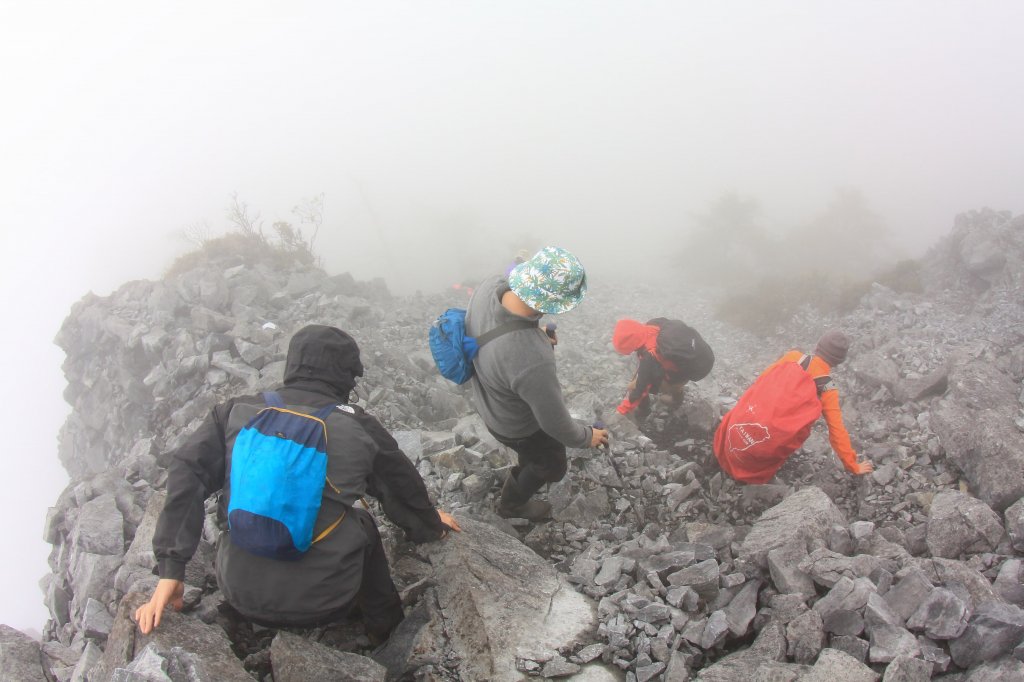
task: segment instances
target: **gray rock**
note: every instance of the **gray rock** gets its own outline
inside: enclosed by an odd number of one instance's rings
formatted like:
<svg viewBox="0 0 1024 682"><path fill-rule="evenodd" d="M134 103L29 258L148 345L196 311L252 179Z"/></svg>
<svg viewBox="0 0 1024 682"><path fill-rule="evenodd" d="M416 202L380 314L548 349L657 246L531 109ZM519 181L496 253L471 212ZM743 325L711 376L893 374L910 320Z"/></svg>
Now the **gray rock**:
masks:
<svg viewBox="0 0 1024 682"><path fill-rule="evenodd" d="M993 584L993 589L1003 600L1020 607L1024 607L1024 562L1020 559L1008 559L1003 564Z"/></svg>
<svg viewBox="0 0 1024 682"><path fill-rule="evenodd" d="M964 554L992 551L999 543L1004 531L998 515L981 501L963 493L946 490L936 495L932 502L928 518L926 542L932 555L936 557L955 559Z"/></svg>
<svg viewBox="0 0 1024 682"><path fill-rule="evenodd" d="M104 606L94 599L89 598L86 603L80 629L87 637L105 639L109 634L113 623L113 619Z"/></svg>
<svg viewBox="0 0 1024 682"><path fill-rule="evenodd" d="M943 588L935 588L906 623L907 628L918 631L923 631L929 638L943 640L955 639L963 633L967 626L968 610L966 604L950 591Z"/></svg>
<svg viewBox="0 0 1024 682"><path fill-rule="evenodd" d="M412 430L396 430L391 432L399 447L408 458L414 463L418 463L424 453L424 448L421 439L420 431Z"/></svg>
<svg viewBox="0 0 1024 682"><path fill-rule="evenodd" d="M945 672L949 667L952 661L945 648L923 636L919 636L918 641L921 652L921 659L930 663L934 673L938 673Z"/></svg>
<svg viewBox="0 0 1024 682"><path fill-rule="evenodd" d="M721 610L716 610L709 617L701 637L700 647L706 650L711 649L718 644L723 641L726 635L729 631L729 624L725 612Z"/></svg>
<svg viewBox="0 0 1024 682"><path fill-rule="evenodd" d="M75 665L72 673L69 682L87 682L89 673L95 665L99 662L103 655L103 651L98 646L91 642L87 642L81 655Z"/></svg>
<svg viewBox="0 0 1024 682"><path fill-rule="evenodd" d="M988 579L979 572L961 561L938 558L928 560L914 560L913 565L923 570L929 579L934 583L952 590L966 590L966 595L957 594L964 599L968 599L974 604L980 604L995 600L996 596Z"/></svg>
<svg viewBox="0 0 1024 682"><path fill-rule="evenodd" d="M880 352L876 351L857 355L851 363L851 368L856 377L867 386L873 389L884 387L892 391L899 380L899 369L893 361Z"/></svg>
<svg viewBox="0 0 1024 682"><path fill-rule="evenodd" d="M934 396L942 395L948 389L949 381L949 372L947 366L943 366L919 378L902 380L897 385L894 391L895 397L902 402L919 401Z"/></svg>
<svg viewBox="0 0 1024 682"><path fill-rule="evenodd" d="M773 549L799 543L807 544L812 539L823 541L832 525L846 525L845 517L826 494L816 487L807 487L793 494L774 507L765 511L755 523L744 540L739 553L740 558L750 561L763 568L767 567L767 554Z"/></svg>
<svg viewBox="0 0 1024 682"><path fill-rule="evenodd" d="M81 509L71 539L72 547L77 551L99 555L111 555L120 556L124 553L123 516L117 507L114 495L102 495L85 503Z"/></svg>
<svg viewBox="0 0 1024 682"><path fill-rule="evenodd" d="M853 636L835 636L830 638L829 644L829 648L836 649L844 652L851 656L859 662L864 663L867 659L869 648L869 644L866 640Z"/></svg>
<svg viewBox="0 0 1024 682"><path fill-rule="evenodd" d="M858 611L854 610L849 610L842 609L831 612L823 619L825 631L833 635L837 635L841 636L845 635L854 636L860 635L864 630L864 619Z"/></svg>
<svg viewBox="0 0 1024 682"><path fill-rule="evenodd" d="M159 653L151 642L140 652L136 656L123 670L125 674L117 675L122 671L116 670L112 679L130 681L143 680L147 682L172 682L168 672L168 660Z"/></svg>
<svg viewBox="0 0 1024 682"><path fill-rule="evenodd" d="M387 669L373 660L356 654L335 650L286 631L279 631L271 645L271 657L275 682L318 682L347 681L358 682L385 681Z"/></svg>
<svg viewBox="0 0 1024 682"><path fill-rule="evenodd" d="M871 629L869 657L870 663L888 663L900 656L915 657L920 656L920 648L917 640L912 633L901 627L885 625L880 625Z"/></svg>
<svg viewBox="0 0 1024 682"><path fill-rule="evenodd" d="M812 608L824 618L829 616L832 612L840 610L857 611L863 608L868 602L869 596L876 593L874 584L867 578L859 578L854 581L842 576L825 596L819 599Z"/></svg>
<svg viewBox="0 0 1024 682"><path fill-rule="evenodd" d="M1024 498L1023 497L1006 509L1005 516L1005 526L1010 536L1014 549L1020 552L1024 552Z"/></svg>
<svg viewBox="0 0 1024 682"><path fill-rule="evenodd" d="M800 678L801 682L876 682L880 675L857 659L842 651L826 647L821 653L810 672Z"/></svg>
<svg viewBox="0 0 1024 682"><path fill-rule="evenodd" d="M990 361L983 359L961 359L951 364L948 393L931 412L930 428L939 438L948 457L965 475L974 493L994 510L1000 513L1024 496L1024 434L1013 424L1017 413L1016 398L1018 387Z"/></svg>
<svg viewBox="0 0 1024 682"><path fill-rule="evenodd" d="M919 570L910 570L884 595L884 599L892 611L898 615L904 622L916 611L927 596L933 590L933 585L925 573Z"/></svg>
<svg viewBox="0 0 1024 682"><path fill-rule="evenodd" d="M601 586L611 585L617 582L622 572L627 559L619 556L607 557L602 563L600 570L594 578L594 584Z"/></svg>
<svg viewBox="0 0 1024 682"><path fill-rule="evenodd" d="M1010 654L1024 637L1024 610L1012 605L995 602L990 602L980 605L971 618L963 635L950 643L950 653L955 663L963 669Z"/></svg>
<svg viewBox="0 0 1024 682"><path fill-rule="evenodd" d="M6 625L0 625L0 677L11 682L47 682L48 678L42 668L39 643L17 630Z"/></svg>
<svg viewBox="0 0 1024 682"><path fill-rule="evenodd" d="M797 679L809 670L808 666L785 664L787 642L782 625L772 623L763 628L751 646L723 657L713 665L701 670L696 679L705 682L735 682L739 680L751 680L789 682Z"/></svg>
<svg viewBox="0 0 1024 682"><path fill-rule="evenodd" d="M736 637L742 637L747 631L756 614L758 593L760 586L760 580L754 580L746 583L725 609L726 616L730 632Z"/></svg>
<svg viewBox="0 0 1024 682"><path fill-rule="evenodd" d="M825 647L826 639L822 617L815 611L811 610L790 622L786 627L786 637L788 644L787 653L798 663L809 664L815 661L821 651Z"/></svg>
<svg viewBox="0 0 1024 682"><path fill-rule="evenodd" d="M403 679L410 676L420 667L426 663L441 661L444 657L444 619L437 604L436 591L432 588L427 590L420 602L411 611L407 612L405 619L397 626L385 644L372 655L373 659L387 669L388 679Z"/></svg>
<svg viewBox="0 0 1024 682"><path fill-rule="evenodd" d="M569 662L561 656L555 656L544 664L540 674L544 679L550 679L574 675L581 670L580 666L574 663ZM659 664L663 670L663 665Z"/></svg>
<svg viewBox="0 0 1024 682"><path fill-rule="evenodd" d="M539 556L516 540L486 524L458 517L463 530L443 542L426 545L435 574L445 576L435 587L438 603L452 647L463 656L462 668L464 676L491 679L515 679L514 651L520 647L557 649L567 646L596 627L596 605L570 587L567 581Z"/></svg>
<svg viewBox="0 0 1024 682"><path fill-rule="evenodd" d="M669 584L673 586L689 586L706 602L711 602L717 597L719 589L719 580L720 576L718 563L713 559L712 558L671 574L667 578Z"/></svg>
<svg viewBox="0 0 1024 682"><path fill-rule="evenodd" d="M922 659L904 656L897 656L887 667L881 682L928 682L931 678L933 670L932 664Z"/></svg>
<svg viewBox="0 0 1024 682"><path fill-rule="evenodd" d="M971 669L964 678L964 682L1018 682L1024 678L1024 663L1011 657L1005 657L999 659L983 663Z"/></svg>
<svg viewBox="0 0 1024 682"><path fill-rule="evenodd" d="M816 595L816 591L812 577L800 568L800 564L808 555L803 543L799 542L770 550L767 555L767 564L774 586L782 594L801 594L806 600Z"/></svg>
<svg viewBox="0 0 1024 682"><path fill-rule="evenodd" d="M868 631L877 626L882 625L901 627L905 624L905 619L892 610L884 598L876 594L870 594L863 613L866 627Z"/></svg>
<svg viewBox="0 0 1024 682"><path fill-rule="evenodd" d="M148 601L148 595L134 592L125 596L120 603L101 660L89 671L89 679L108 679L118 667L124 669L149 645L153 643L155 651L168 652L176 648L188 652L200 661L206 677L199 678L198 682L252 682L252 678L232 651L229 640L221 627L208 625L186 614L168 610L163 615L160 627L148 635L140 634L132 616L139 606Z"/></svg>
<svg viewBox="0 0 1024 682"><path fill-rule="evenodd" d="M896 570L895 562L865 554L861 554L851 557L841 555L824 548L818 548L799 564L801 569L811 576L815 583L827 587L832 587L842 576L852 579L861 578L866 578L877 571L883 570L892 571Z"/></svg>

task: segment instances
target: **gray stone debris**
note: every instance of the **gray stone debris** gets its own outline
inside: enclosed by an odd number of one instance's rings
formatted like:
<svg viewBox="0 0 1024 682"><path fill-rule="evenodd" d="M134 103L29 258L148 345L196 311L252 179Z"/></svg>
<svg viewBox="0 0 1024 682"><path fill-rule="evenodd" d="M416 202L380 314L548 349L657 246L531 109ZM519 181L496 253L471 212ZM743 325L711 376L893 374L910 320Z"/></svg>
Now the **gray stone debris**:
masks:
<svg viewBox="0 0 1024 682"><path fill-rule="evenodd" d="M53 547L42 596L49 612L35 664L49 680L134 679L149 672L179 680L281 678L270 649L286 639L326 657L309 675L323 673L342 650L353 656L373 653L358 621L284 635L226 617L214 578L213 557L219 531L215 500L208 501L202 541L186 572L186 610L170 614L155 636L140 637L127 615L154 586L152 540L172 450L186 441L213 405L229 396L266 389L281 380L288 339L301 325L326 321L356 333L366 370L351 399L378 417L422 475L436 504L465 518L466 532L436 546L413 547L377 513L407 617L375 659L391 678L470 679L539 675L580 679L674 680L923 679L926 673L957 679L1019 679L1024 525L1024 305L1024 218L983 209L958 216L952 233L904 274L920 278L919 293L875 283L848 313L805 310L774 331L770 343L713 317L717 301L698 290L668 302L660 289L610 287L595 279L586 303L559 322L558 373L572 413L588 423L601 411L613 430L608 450L570 450L567 477L541 491L555 511L547 523L502 519L494 514L496 495L517 457L494 439L469 403L470 393L438 377L423 338L431 319L446 307L466 305L461 293L391 296L382 281L364 282L301 265L225 253L183 266L160 282L131 282L105 297L89 295L76 304L55 339L66 354L68 418L60 433L58 454L72 480L46 516L43 536ZM824 328L844 329L853 341L850 361L834 371L848 428L876 471L858 478L842 471L821 422L768 485L742 486L720 472L709 444L715 424L759 371L787 348L808 348ZM717 353L713 374L687 386L682 406L654 401L650 418L640 428L613 410L634 370L634 360L617 355L606 336L618 318L680 317L699 329Z"/></svg>

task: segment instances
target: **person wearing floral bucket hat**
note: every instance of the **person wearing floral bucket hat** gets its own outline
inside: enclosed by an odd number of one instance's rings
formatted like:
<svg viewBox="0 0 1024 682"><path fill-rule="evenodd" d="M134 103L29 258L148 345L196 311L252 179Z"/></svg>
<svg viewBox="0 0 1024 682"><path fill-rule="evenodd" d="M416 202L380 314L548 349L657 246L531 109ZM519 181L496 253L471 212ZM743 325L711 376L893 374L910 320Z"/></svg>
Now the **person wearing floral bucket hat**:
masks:
<svg viewBox="0 0 1024 682"><path fill-rule="evenodd" d="M545 501L530 499L544 484L561 480L567 472L566 448L598 447L607 443L608 432L573 420L566 407L557 375L552 343L539 326L518 329L495 338L481 348L473 362L474 372L471 383L476 408L491 434L499 441L517 453L518 463L510 472L503 485L497 510L500 516L538 521L550 516L551 506ZM547 246L513 269L508 276L496 275L480 283L470 300L466 320L467 335L477 337L507 322L524 319L538 321L543 314L558 314L570 311L582 301L587 289L585 269L572 253L559 247Z"/></svg>

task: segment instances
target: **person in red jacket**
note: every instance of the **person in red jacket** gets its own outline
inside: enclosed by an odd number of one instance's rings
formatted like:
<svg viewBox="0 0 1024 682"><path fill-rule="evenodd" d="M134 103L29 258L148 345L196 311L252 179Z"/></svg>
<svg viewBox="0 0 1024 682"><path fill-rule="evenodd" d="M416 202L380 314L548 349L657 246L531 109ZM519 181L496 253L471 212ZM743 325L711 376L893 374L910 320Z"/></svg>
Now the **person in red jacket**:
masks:
<svg viewBox="0 0 1024 682"><path fill-rule="evenodd" d="M854 474L861 475L873 472L873 464L868 460L858 461L858 456L852 445L849 434L843 422L838 391L831 377L831 370L846 359L850 343L848 337L838 330L830 330L821 336L811 357L807 358L801 350L790 350L761 373L762 378L775 367L788 363L800 363L803 359L806 365L805 370L816 383L822 413L827 423L830 444L846 470ZM723 470L735 480L747 483L766 483L770 480L799 445L791 451L768 458L729 456L724 431L720 425L715 440L715 454ZM801 437L805 438L810 429L809 423Z"/></svg>
<svg viewBox="0 0 1024 682"><path fill-rule="evenodd" d="M650 395L661 394L669 403L678 403L681 398L683 386L690 381L697 381L707 376L714 364L714 353L697 331L680 321L663 318L654 318L645 324L629 319L618 320L613 335L613 347L622 355L636 354L639 360L637 369L628 387L626 396L617 407L618 414L635 416L637 422L643 422L650 413Z"/></svg>

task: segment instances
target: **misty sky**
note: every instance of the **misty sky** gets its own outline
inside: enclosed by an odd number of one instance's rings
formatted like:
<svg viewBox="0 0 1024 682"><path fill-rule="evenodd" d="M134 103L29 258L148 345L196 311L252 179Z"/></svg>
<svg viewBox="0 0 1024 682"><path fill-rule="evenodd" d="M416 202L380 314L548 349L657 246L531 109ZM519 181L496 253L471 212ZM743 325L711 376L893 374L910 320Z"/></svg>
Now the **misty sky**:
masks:
<svg viewBox="0 0 1024 682"><path fill-rule="evenodd" d="M1024 92L1022 88L1024 2L535 2L127 3L0 2L0 232L5 404L0 504L5 544L0 623L40 629L47 617L36 582L47 570L41 536L45 510L67 482L56 460L56 431L64 419L62 353L50 343L72 303L90 290L104 295L129 279L156 278L189 245L181 236L187 226L206 223L213 235L225 229L225 208L234 192L270 222L293 219L291 208L308 196L325 193L325 222L316 245L329 272L385 277L393 290L438 289L451 281L499 270L517 248L555 242L576 252L595 275L641 267L650 253L671 254L695 215L728 190L758 199L765 224L780 229L806 221L826 206L837 188L858 188L911 256L949 232L955 213L974 208L1024 210ZM488 255L471 264L451 258L453 240Z"/></svg>

